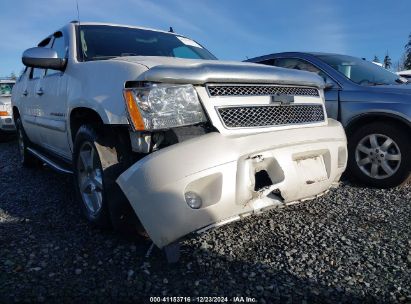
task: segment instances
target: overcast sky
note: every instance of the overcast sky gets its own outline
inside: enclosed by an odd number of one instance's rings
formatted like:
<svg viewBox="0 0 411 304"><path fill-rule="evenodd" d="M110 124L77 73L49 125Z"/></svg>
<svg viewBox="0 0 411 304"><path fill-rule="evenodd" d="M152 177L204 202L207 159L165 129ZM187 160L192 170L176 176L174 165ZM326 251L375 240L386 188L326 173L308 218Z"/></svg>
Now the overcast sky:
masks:
<svg viewBox="0 0 411 304"><path fill-rule="evenodd" d="M392 2L372 0L315 0L311 1L297 0L280 1L276 0L245 1L239 0L125 0L78 0L81 20L127 24L167 30L171 25L176 32L190 37L200 42L220 59L240 60L274 52L287 51L320 51L342 53L371 59L376 55L382 60L388 50L394 64L403 53L406 40L411 31L411 0L397 0ZM28 0L6 1L0 0L0 76L6 76L12 72L19 73L22 68L21 53L27 48L31 47L69 21L77 19L76 0Z"/></svg>

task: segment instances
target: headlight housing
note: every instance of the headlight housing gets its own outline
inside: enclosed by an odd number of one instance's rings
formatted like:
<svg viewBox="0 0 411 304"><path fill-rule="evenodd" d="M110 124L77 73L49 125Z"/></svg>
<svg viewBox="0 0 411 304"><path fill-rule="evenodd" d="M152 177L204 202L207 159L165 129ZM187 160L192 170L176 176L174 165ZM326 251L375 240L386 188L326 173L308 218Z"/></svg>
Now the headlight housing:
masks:
<svg viewBox="0 0 411 304"><path fill-rule="evenodd" d="M166 129L194 124L206 121L206 116L199 101L197 93L193 86L189 84L185 85L150 83L145 83L139 87L124 89L124 95L129 121L135 131L141 131L145 130L148 131Z"/></svg>
<svg viewBox="0 0 411 304"><path fill-rule="evenodd" d="M0 104L0 116L11 116L12 111L12 107L10 103L9 105L8 103L6 104Z"/></svg>

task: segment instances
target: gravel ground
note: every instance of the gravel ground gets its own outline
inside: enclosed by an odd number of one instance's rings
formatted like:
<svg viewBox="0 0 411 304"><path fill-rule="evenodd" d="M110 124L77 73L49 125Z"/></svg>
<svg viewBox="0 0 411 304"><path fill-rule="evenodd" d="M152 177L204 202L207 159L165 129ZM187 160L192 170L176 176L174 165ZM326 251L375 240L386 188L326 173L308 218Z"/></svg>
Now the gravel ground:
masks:
<svg viewBox="0 0 411 304"><path fill-rule="evenodd" d="M320 199L276 210L223 227L183 242L181 261L173 266L167 264L161 251L155 249L146 257L151 242L126 239L111 232L97 230L89 226L82 217L74 199L71 177L59 175L46 168L34 170L24 169L19 165L16 142L0 143L0 303L27 302L149 302L149 296L231 296L253 297L260 303L286 302L290 303L381 302L411 302L411 186L390 190L376 190L351 186L344 184Z"/></svg>

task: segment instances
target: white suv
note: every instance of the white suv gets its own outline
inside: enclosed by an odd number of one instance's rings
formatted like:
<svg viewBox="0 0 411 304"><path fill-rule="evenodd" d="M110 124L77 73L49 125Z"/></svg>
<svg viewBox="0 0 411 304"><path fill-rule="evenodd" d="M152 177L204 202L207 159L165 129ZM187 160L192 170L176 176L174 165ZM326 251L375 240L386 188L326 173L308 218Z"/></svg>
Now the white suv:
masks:
<svg viewBox="0 0 411 304"><path fill-rule="evenodd" d="M194 40L173 33L141 28L108 24L72 22L42 41L35 47L24 52L22 61L28 68L13 89L13 114L17 125L23 165L32 165L39 158L58 170L75 175L77 193L86 217L97 226L113 225L119 229L134 227L147 233L158 247L172 248L180 238L192 232L200 232L278 206L315 197L327 191L333 182L338 181L345 168L347 157L345 132L338 122L328 118L324 110L323 79L310 73L246 63L217 61L214 56Z"/></svg>
<svg viewBox="0 0 411 304"><path fill-rule="evenodd" d="M5 136L15 132L15 127L14 122L12 117L11 96L12 89L15 83L15 81L11 79L0 79L0 140Z"/></svg>

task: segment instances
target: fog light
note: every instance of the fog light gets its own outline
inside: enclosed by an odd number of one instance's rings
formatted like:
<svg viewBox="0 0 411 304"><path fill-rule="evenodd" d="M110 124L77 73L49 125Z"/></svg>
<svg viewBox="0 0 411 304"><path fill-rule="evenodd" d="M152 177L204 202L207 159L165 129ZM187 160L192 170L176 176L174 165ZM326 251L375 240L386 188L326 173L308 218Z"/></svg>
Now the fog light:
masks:
<svg viewBox="0 0 411 304"><path fill-rule="evenodd" d="M202 204L202 200L200 196L195 193L191 191L185 193L185 198L187 205L194 209L198 209L200 208Z"/></svg>

